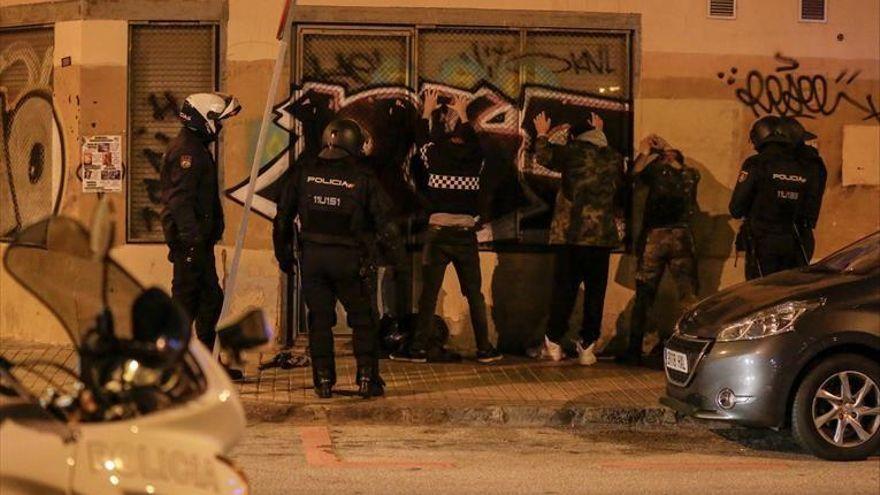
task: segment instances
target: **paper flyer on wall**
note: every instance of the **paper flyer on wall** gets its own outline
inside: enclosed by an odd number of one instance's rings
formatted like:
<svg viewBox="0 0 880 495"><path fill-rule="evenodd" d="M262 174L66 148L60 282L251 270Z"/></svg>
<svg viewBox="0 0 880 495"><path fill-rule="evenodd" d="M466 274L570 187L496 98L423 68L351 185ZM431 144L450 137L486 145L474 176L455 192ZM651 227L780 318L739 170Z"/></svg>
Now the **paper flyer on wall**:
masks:
<svg viewBox="0 0 880 495"><path fill-rule="evenodd" d="M123 177L121 150L121 136L91 136L86 138L82 148L81 162L82 166L83 193L116 192L122 191L122 175Z"/></svg>

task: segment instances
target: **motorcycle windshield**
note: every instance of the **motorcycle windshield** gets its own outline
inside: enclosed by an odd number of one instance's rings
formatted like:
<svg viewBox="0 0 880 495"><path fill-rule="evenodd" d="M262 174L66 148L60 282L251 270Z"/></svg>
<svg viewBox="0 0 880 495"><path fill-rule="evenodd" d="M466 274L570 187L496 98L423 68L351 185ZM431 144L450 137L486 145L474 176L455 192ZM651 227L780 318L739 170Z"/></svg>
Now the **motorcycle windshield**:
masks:
<svg viewBox="0 0 880 495"><path fill-rule="evenodd" d="M142 286L121 267L109 258L102 259L91 250L89 234L83 226L73 219L62 217L52 217L27 227L19 233L6 251L3 262L9 274L43 303L61 322L75 346L79 349L85 336L95 326L96 318L104 311L104 291L107 295L107 305L112 310L114 321L114 332L118 338L131 338L132 332L131 309L134 301L143 290ZM106 285L104 279L105 266L107 272Z"/></svg>

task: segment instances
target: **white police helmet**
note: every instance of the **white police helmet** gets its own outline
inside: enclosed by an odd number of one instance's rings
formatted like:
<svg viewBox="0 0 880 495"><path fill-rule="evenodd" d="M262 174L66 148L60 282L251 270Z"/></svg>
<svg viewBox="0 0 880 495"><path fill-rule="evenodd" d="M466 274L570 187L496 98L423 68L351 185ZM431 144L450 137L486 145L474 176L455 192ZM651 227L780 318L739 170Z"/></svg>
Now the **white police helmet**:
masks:
<svg viewBox="0 0 880 495"><path fill-rule="evenodd" d="M179 112L179 117L184 126L213 140L218 135L222 127L221 121L239 113L241 106L234 96L221 93L195 93L186 98Z"/></svg>

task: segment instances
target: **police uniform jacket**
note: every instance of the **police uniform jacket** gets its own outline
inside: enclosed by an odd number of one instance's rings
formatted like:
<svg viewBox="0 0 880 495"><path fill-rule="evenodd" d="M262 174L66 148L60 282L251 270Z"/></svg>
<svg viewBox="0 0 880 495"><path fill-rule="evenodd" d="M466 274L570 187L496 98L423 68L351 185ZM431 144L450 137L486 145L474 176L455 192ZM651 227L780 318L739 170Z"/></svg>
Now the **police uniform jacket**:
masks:
<svg viewBox="0 0 880 495"><path fill-rule="evenodd" d="M224 229L224 219L219 194L219 185L217 165L208 146L209 142L193 131L185 127L170 143L164 156L160 177L162 206L161 219L166 242L170 247L181 246L212 245L221 239Z"/></svg>
<svg viewBox="0 0 880 495"><path fill-rule="evenodd" d="M397 237L396 225L389 218L390 202L374 173L354 159L326 160L318 158L301 164L292 171L279 201L277 213L273 222L273 242L277 260L282 261L291 257L293 251L294 221L298 216L301 228L301 237L304 242L328 245L336 245L363 248L373 235L377 235L381 241L386 237Z"/></svg>
<svg viewBox="0 0 880 495"><path fill-rule="evenodd" d="M817 182L796 158L792 148L780 144L770 143L763 148L761 152L748 158L743 165L729 205L731 215L735 218L746 218L755 236L792 235L795 222L803 222L807 214L806 206L808 197L817 195Z"/></svg>

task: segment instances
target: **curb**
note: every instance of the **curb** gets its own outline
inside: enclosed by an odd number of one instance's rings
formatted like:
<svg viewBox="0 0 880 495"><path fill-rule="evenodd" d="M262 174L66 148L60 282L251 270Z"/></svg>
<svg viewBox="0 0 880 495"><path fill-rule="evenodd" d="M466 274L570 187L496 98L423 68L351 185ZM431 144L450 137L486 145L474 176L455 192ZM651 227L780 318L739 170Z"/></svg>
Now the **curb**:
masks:
<svg viewBox="0 0 880 495"><path fill-rule="evenodd" d="M445 425L460 426L564 427L604 426L669 426L692 422L688 419L663 406L627 407L599 407L575 404L562 404L554 406L500 405L471 406L425 405L401 405L384 403L379 400L337 405L292 405L242 400L249 423L266 422L312 423L321 422L336 424L352 423L409 426Z"/></svg>

